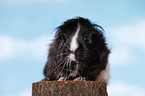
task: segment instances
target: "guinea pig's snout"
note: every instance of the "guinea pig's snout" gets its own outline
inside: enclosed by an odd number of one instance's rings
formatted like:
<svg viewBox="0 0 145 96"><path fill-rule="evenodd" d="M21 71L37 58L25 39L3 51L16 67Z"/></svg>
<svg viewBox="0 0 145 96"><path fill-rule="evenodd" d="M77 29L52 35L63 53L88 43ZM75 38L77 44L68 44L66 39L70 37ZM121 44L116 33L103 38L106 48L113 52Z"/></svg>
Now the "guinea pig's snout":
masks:
<svg viewBox="0 0 145 96"><path fill-rule="evenodd" d="M75 61L76 61L75 54L74 53L70 53L69 56L68 56L70 60Z"/></svg>
<svg viewBox="0 0 145 96"><path fill-rule="evenodd" d="M74 62L79 63L77 59L76 60L77 57L75 53L76 52L70 51L70 53L68 57L71 61L76 61Z"/></svg>

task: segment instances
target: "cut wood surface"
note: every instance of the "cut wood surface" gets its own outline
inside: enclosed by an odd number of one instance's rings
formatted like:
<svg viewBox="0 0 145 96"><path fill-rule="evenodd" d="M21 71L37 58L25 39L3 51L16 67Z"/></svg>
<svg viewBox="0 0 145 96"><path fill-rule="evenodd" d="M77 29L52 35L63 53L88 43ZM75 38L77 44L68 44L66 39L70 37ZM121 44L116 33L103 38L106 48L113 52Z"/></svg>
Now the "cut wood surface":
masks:
<svg viewBox="0 0 145 96"><path fill-rule="evenodd" d="M108 96L107 91L106 84L105 82L91 81L41 81L39 82L33 83L32 88L32 96Z"/></svg>

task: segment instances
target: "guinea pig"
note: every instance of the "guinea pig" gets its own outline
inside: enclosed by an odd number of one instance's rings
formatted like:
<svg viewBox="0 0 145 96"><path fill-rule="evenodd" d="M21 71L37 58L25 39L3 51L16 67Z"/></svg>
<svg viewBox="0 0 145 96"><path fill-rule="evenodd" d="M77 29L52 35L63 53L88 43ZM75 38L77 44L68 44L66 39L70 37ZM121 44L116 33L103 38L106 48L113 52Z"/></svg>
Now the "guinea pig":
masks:
<svg viewBox="0 0 145 96"><path fill-rule="evenodd" d="M61 26L57 27L57 30L53 41L50 47L49 51L48 60L46 64L44 69L44 73L45 77L44 80L50 80L50 81L54 80L59 81L72 80L76 81L79 80L94 81L98 80L99 81L103 81L108 82L110 76L109 71L109 66L108 59L110 51L110 50L107 46L103 33L104 31L102 27L96 24L94 24L88 19L80 17L70 19L63 23Z"/></svg>

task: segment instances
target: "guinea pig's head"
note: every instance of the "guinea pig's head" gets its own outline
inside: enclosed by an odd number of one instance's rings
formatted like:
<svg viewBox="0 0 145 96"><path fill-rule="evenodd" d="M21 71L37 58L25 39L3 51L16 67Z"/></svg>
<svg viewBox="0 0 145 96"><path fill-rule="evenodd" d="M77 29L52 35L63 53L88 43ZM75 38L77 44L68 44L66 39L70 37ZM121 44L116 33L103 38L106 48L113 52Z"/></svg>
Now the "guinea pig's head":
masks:
<svg viewBox="0 0 145 96"><path fill-rule="evenodd" d="M109 53L109 51L106 46L105 40L103 36L103 29L101 26L94 24L93 24L87 19L83 19L85 18L78 17L78 18L67 20L69 21L64 22L64 24L58 27L58 30L56 34L56 40L58 47L58 55L63 55L62 57L70 61L80 64L91 63L91 65L98 63L101 63L106 62L107 59L103 59L109 54L106 54L108 52Z"/></svg>

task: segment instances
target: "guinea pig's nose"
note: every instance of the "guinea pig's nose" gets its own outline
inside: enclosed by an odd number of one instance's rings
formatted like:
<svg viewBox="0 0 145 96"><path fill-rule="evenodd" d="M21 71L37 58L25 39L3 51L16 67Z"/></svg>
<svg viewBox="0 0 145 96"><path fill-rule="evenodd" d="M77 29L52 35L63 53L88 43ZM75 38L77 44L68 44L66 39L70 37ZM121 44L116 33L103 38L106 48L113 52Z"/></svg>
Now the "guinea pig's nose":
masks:
<svg viewBox="0 0 145 96"><path fill-rule="evenodd" d="M69 50L69 53L75 54L75 52L71 50Z"/></svg>
<svg viewBox="0 0 145 96"><path fill-rule="evenodd" d="M70 53L75 53L73 51L69 50Z"/></svg>

